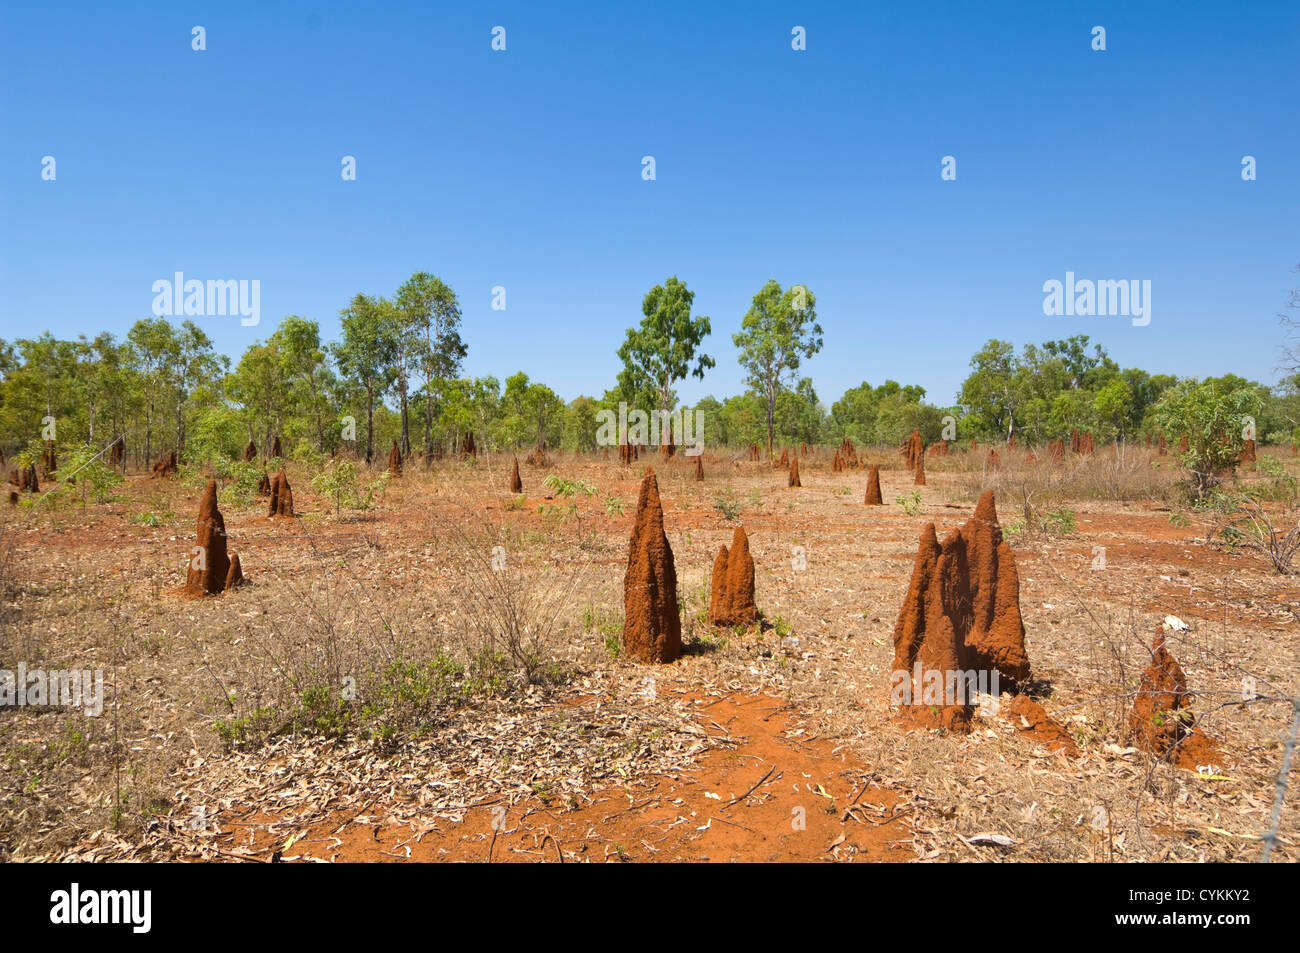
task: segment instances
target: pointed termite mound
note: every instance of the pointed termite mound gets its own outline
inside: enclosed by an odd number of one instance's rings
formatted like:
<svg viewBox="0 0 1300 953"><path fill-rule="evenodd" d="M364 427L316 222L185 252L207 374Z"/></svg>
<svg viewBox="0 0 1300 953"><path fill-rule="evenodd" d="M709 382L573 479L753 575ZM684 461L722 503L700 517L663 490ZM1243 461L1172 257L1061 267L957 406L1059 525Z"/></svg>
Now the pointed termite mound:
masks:
<svg viewBox="0 0 1300 953"><path fill-rule="evenodd" d="M227 540L224 519L217 506L217 490L215 480L209 480L200 504L197 525L197 544L190 556L184 590L187 595L198 596L220 593L226 589L232 566L227 551Z"/></svg>
<svg viewBox="0 0 1300 953"><path fill-rule="evenodd" d="M891 701L906 708L905 716L927 726L963 730L969 727L974 701L974 689L992 691L994 673L1014 686L1028 680L1030 672L1019 605L1019 583L1013 555L998 525L992 491L982 495L973 517L939 544L932 523L923 530L911 582L894 630L895 659Z"/></svg>
<svg viewBox="0 0 1300 953"><path fill-rule="evenodd" d="M681 653L680 619L678 614L677 585L673 555L664 530L662 508L655 474L648 467L640 488L634 524L629 544L627 568L624 583L624 625L622 639L623 649L628 656L641 662L664 663L674 661Z"/></svg>
<svg viewBox="0 0 1300 953"><path fill-rule="evenodd" d="M272 484L265 468L262 475L257 490L258 497L269 497L272 492Z"/></svg>
<svg viewBox="0 0 1300 953"><path fill-rule="evenodd" d="M801 486L799 474L799 467L798 458L797 456L792 459L790 467L788 482L788 486L792 488Z"/></svg>
<svg viewBox="0 0 1300 953"><path fill-rule="evenodd" d="M48 479L52 479L57 470L57 457L54 442L51 440L46 440L42 450L42 475Z"/></svg>
<svg viewBox="0 0 1300 953"><path fill-rule="evenodd" d="M1172 760L1180 767L1197 770L1197 764L1222 763L1222 755L1208 738L1194 727L1194 717L1190 709L1193 693L1188 690L1185 674L1166 646L1163 630L1153 640L1150 663L1141 675L1138 691L1128 718L1130 742L1159 758Z"/></svg>
<svg viewBox="0 0 1300 953"><path fill-rule="evenodd" d="M510 492L515 493L521 493L523 488L519 468L517 456L514 456L512 472L510 477L509 486Z"/></svg>
<svg viewBox="0 0 1300 953"><path fill-rule="evenodd" d="M747 535L742 527L736 527L730 551L726 545L721 546L713 568L710 604L708 612L708 623L717 626L748 626L758 621L758 614L754 599L754 565L749 549Z"/></svg>
<svg viewBox="0 0 1300 953"><path fill-rule="evenodd" d="M239 554L232 554L225 584L225 589L229 590L241 585L244 581Z"/></svg>
<svg viewBox="0 0 1300 953"><path fill-rule="evenodd" d="M790 458L787 450L783 450L781 456L777 462L776 467L779 468L788 470L790 466Z"/></svg>
<svg viewBox="0 0 1300 953"><path fill-rule="evenodd" d="M257 456L257 448L254 440L250 439L245 449L243 458L245 462L251 462L255 460Z"/></svg>
<svg viewBox="0 0 1300 953"><path fill-rule="evenodd" d="M394 440L388 456L388 472L395 477L400 477L402 472L402 456L401 451L396 440Z"/></svg>
<svg viewBox="0 0 1300 953"><path fill-rule="evenodd" d="M879 465L872 465L869 472L868 481L864 501L868 505L883 505L879 475Z"/></svg>
<svg viewBox="0 0 1300 953"><path fill-rule="evenodd" d="M915 467L914 486L927 486L924 465L924 450L916 458Z"/></svg>
<svg viewBox="0 0 1300 953"><path fill-rule="evenodd" d="M694 479L698 482L702 482L704 479L704 472L702 464L702 453L695 456Z"/></svg>
<svg viewBox="0 0 1300 953"><path fill-rule="evenodd" d="M837 449L834 454L832 462L832 472L842 472L844 468L842 458L839 450Z"/></svg>
<svg viewBox="0 0 1300 953"><path fill-rule="evenodd" d="M119 436L111 445L109 453L109 462L111 466L124 467L125 463L125 455L126 445L123 437Z"/></svg>
<svg viewBox="0 0 1300 953"><path fill-rule="evenodd" d="M991 448L988 453L987 462L988 469L997 470L1000 466L1000 460L996 449Z"/></svg>
<svg viewBox="0 0 1300 953"><path fill-rule="evenodd" d="M280 516L290 518L294 516L292 492L285 472L281 469L271 483L271 491L268 515L272 517Z"/></svg>
<svg viewBox="0 0 1300 953"><path fill-rule="evenodd" d="M907 441L905 449L905 459L909 470L915 470L919 463L924 450L924 443L918 429L914 429Z"/></svg>
<svg viewBox="0 0 1300 953"><path fill-rule="evenodd" d="M280 438L277 434L273 439L271 454L270 454L272 458L283 457Z"/></svg>
<svg viewBox="0 0 1300 953"><path fill-rule="evenodd" d="M1185 433L1180 440L1176 450L1181 454L1186 454L1189 450L1189 444L1187 435Z"/></svg>
<svg viewBox="0 0 1300 953"><path fill-rule="evenodd" d="M1167 442L1163 433L1159 435L1158 444L1158 455L1167 455Z"/></svg>
<svg viewBox="0 0 1300 953"><path fill-rule="evenodd" d="M956 731L968 731L975 706L966 698L960 704L955 694L944 695L947 673L963 671L961 639L956 625L957 593L950 593L952 581L960 581L959 535L952 534L941 549L932 522L923 529L911 579L894 631L895 656L891 681L891 704L899 705L902 718L926 727L940 727ZM951 595L951 604L945 604L944 595Z"/></svg>

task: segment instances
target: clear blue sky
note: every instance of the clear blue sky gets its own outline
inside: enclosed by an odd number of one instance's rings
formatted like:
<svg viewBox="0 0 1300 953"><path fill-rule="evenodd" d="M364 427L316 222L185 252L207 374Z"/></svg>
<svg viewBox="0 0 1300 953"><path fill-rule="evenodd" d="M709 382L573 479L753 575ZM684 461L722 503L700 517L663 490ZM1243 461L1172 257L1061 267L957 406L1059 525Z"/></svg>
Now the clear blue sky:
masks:
<svg viewBox="0 0 1300 953"><path fill-rule="evenodd" d="M827 405L861 380L921 383L935 403L951 402L974 351L991 336L1024 344L1086 332L1123 365L1198 376L1231 371L1273 383L1281 334L1276 317L1300 279L1299 3L895 3L883 5L746 2L724 12L693 3L4 4L0 27L0 337L123 333L151 310L153 281L172 276L260 279L262 324L248 329L229 316L198 321L233 359L289 312L318 319L329 338L353 293L389 294L414 270L431 270L452 284L463 302L468 373L505 376L521 368L569 398L610 388L618 368L614 354L650 286L675 273L696 292L696 311L712 316L715 371L680 388L684 400L742 389L731 336L762 282L805 283L816 293L826 348L805 367ZM1042 283L1069 270L1081 277L1152 280L1152 323L1141 328L1122 317L1044 317ZM940 181L941 156L957 157L957 181ZM1241 181L1241 157L1257 157L1258 181ZM490 50L492 26L507 27L507 52ZM357 157L357 181L340 180L343 155ZM207 52L191 51L192 26L207 28ZM492 286L507 288L508 310L490 310ZM807 28L807 52L790 50L793 26ZM1090 49L1093 25L1107 28L1107 51ZM57 181L41 181L42 156L56 157ZM642 181L640 158L656 157L657 181Z"/></svg>

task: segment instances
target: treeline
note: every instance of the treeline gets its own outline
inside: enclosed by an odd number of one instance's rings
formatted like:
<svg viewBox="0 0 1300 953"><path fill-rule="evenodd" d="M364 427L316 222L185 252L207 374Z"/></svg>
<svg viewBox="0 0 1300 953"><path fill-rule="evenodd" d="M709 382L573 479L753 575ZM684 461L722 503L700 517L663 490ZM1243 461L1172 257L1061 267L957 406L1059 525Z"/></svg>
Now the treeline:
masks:
<svg viewBox="0 0 1300 953"><path fill-rule="evenodd" d="M575 451L594 450L602 408L680 409L675 386L690 375L702 378L716 363L699 349L712 330L709 317L692 314L693 294L675 275L645 295L640 326L628 329L614 386L600 397L582 396L568 402L521 371L504 379L464 377L460 306L452 287L429 273L416 273L389 297L357 294L341 313L341 339L324 342L318 322L292 314L232 363L191 320L142 319L120 340L107 333L65 341L47 334L0 343L0 447L7 456L35 452L41 444L105 446L121 433L130 456L145 464L174 449L183 462L239 457L250 440L267 449L277 435L288 452L301 447L320 454L353 447L369 460L397 442L405 454L438 456L467 446L506 449L541 446ZM696 404L706 446L833 444L846 437L861 445L895 445L916 428L929 443L942 437L998 441L1014 433L1027 444L1068 436L1073 429L1093 432L1097 440L1134 440L1156 430L1156 405L1178 379L1120 367L1084 335L1022 348L993 339L976 353L954 406L933 405L919 385L864 383L845 392L828 410L799 365L823 344L813 293L805 287L769 281L760 289L734 335L747 390L724 400L708 396ZM1216 380L1224 391L1249 391L1262 442L1292 441L1300 424L1300 374L1273 388L1227 374Z"/></svg>

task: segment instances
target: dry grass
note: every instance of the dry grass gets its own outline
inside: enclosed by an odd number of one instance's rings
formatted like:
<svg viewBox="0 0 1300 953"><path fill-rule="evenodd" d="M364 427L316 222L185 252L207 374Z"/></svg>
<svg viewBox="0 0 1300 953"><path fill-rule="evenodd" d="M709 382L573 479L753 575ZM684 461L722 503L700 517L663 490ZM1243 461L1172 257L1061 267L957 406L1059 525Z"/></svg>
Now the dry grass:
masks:
<svg viewBox="0 0 1300 953"><path fill-rule="evenodd" d="M13 540L15 576L3 602L0 665L103 667L111 688L103 718L23 708L0 719L5 809L0 817L0 857L16 859L77 855L108 839L173 855L182 842L167 833L237 765L249 798L286 799L287 791L256 788L251 771L260 756L311 761L316 772L329 772L328 753L344 744L350 771L390 751L398 763L421 741L466 731L491 735L503 712L545 709L548 692L600 693L610 730L634 710L639 739L656 731L628 689L652 674L663 690L762 693L789 700L817 729L871 765L874 781L913 805L916 855L932 859L1139 860L1253 859L1259 851L1295 687L1297 589L1257 561L1216 550L1194 531L1170 525L1167 502L1178 478L1171 458L1102 448L1092 460L1053 465L1022 451L1003 451L1000 471L985 471L982 452L929 459L920 512L861 506L866 470L834 474L826 449L801 460L804 489L786 489L783 470L709 453L704 484L694 482L688 463L645 458L628 469L598 458L557 454L548 471L523 466L524 500L504 491L510 457L409 467L371 510L342 512L312 495L305 472L288 467L301 517L291 525L266 521L260 507L223 504L232 543L252 581L248 589L207 601L176 598L197 495L184 481L129 480L113 505L5 512L0 537ZM1003 719L986 720L969 738L902 732L889 721L886 696L893 624L923 523L935 520L941 532L964 521L977 492L995 488L1004 524L1060 506L1078 516L1071 535L1025 534L1017 542L1028 643L1043 707L1071 730L1083 753L1074 762L1038 749ZM610 657L607 642L622 616L621 582L637 482L647 463L657 470L678 571L687 653L677 664L652 671ZM1227 755L1218 781L1157 764L1125 746L1125 715L1157 621L1170 613L1192 623L1170 646L1198 694L1197 713ZM724 494L736 502L758 569L758 603L770 625L756 636L712 631L702 622L713 555L735 527L713 505ZM861 457L881 464L886 502L913 488L895 450L869 450ZM600 493L574 498L575 512L542 483L546 472L588 482ZM1275 858L1297 859L1297 814L1287 808ZM548 748L547 771L590 777L590 770ZM647 770L686 758L643 741ZM1013 836L1012 848L970 845L980 830ZM1259 698L1241 703L1244 678L1254 678ZM469 752L450 749L439 757L445 770ZM1107 549L1107 570L1093 570L1095 545ZM506 552L506 571L491 568L496 545ZM493 773L479 764L474 775L488 791Z"/></svg>

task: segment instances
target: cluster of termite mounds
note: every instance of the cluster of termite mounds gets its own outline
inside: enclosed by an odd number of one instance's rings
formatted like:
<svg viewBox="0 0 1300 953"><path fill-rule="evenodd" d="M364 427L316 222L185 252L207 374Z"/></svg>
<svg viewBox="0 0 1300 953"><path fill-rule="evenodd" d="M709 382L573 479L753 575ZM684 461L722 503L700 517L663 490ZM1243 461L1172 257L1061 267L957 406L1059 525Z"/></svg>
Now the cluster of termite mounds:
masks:
<svg viewBox="0 0 1300 953"><path fill-rule="evenodd" d="M749 626L759 621L754 595L754 564L749 549L747 534L741 526L734 530L732 545L730 549L723 543L715 560L712 573L710 601L707 617L710 624L717 626Z"/></svg>
<svg viewBox="0 0 1300 953"><path fill-rule="evenodd" d="M184 593L190 596L216 595L235 587L244 582L238 554L228 555L225 521L218 508L216 481L209 480L199 507L196 538L197 543L188 564Z"/></svg>
<svg viewBox="0 0 1300 953"><path fill-rule="evenodd" d="M619 456L620 464L625 465L629 465L637 460L639 456L637 445L627 442L625 438L623 443L619 445Z"/></svg>
<svg viewBox="0 0 1300 953"><path fill-rule="evenodd" d="M268 517L281 517L292 518L294 515L292 491L285 472L281 469L270 481L270 499Z"/></svg>
<svg viewBox="0 0 1300 953"><path fill-rule="evenodd" d="M1012 687L1028 682L1030 671L1019 604L1019 583L1014 557L998 523L992 490L984 492L971 519L939 543L933 522L923 528L913 572L894 630L894 671L909 674L919 670L926 681L938 677L941 689L952 674L970 672L984 673L986 685L994 671ZM918 699L913 692L912 703L902 707L901 716L916 725L968 732L974 709L971 698L958 699L941 690L937 699L923 691Z"/></svg>
<svg viewBox="0 0 1300 953"><path fill-rule="evenodd" d="M178 472L178 463L176 451L172 451L166 454L154 463L151 474L152 477L161 478L165 478Z"/></svg>
<svg viewBox="0 0 1300 953"><path fill-rule="evenodd" d="M664 529L663 511L656 475L647 467L640 487L633 527L629 542L627 567L624 580L624 619L622 642L624 652L635 661L654 663L672 662L681 655L681 627L677 595L677 577L673 554ZM708 618L711 624L731 626L751 625L759 620L754 600L754 566L744 529L737 527L730 550L723 544L714 565Z"/></svg>

